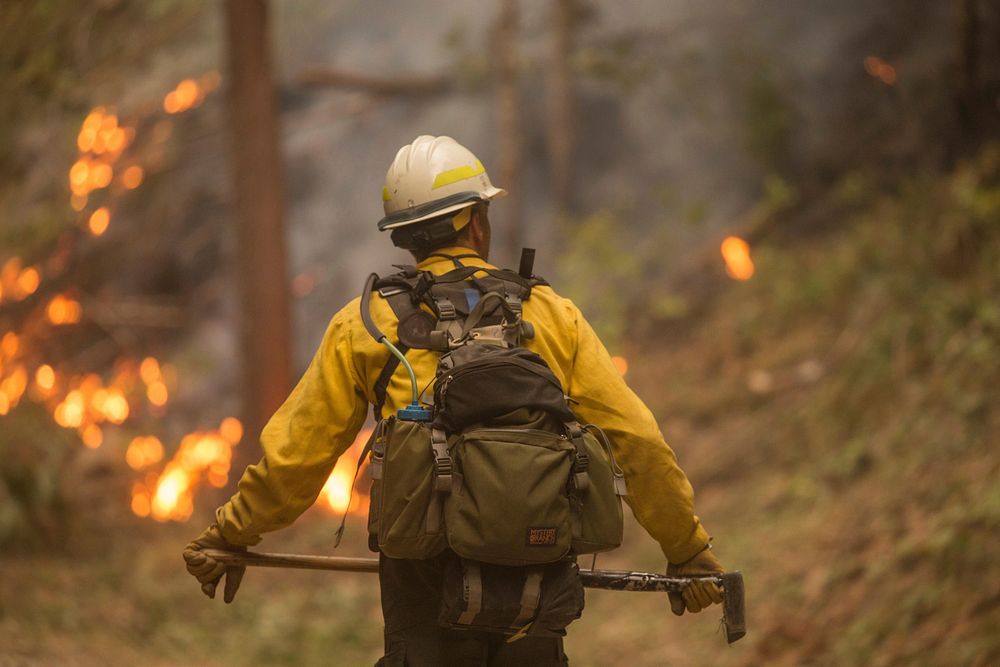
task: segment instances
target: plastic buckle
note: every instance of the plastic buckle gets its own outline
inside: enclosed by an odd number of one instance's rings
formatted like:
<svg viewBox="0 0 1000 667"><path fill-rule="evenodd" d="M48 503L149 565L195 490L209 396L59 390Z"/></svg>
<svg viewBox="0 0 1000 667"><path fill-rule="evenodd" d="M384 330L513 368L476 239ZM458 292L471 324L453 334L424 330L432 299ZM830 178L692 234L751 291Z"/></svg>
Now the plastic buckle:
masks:
<svg viewBox="0 0 1000 667"><path fill-rule="evenodd" d="M438 320L449 320L456 319L457 315L457 310L452 302L444 296L439 298L434 298L435 304L437 308L439 316Z"/></svg>
<svg viewBox="0 0 1000 667"><path fill-rule="evenodd" d="M512 294L508 294L505 298L506 302L513 312L520 314L522 311L522 302L521 298L517 295Z"/></svg>
<svg viewBox="0 0 1000 667"><path fill-rule="evenodd" d="M443 458L435 457L435 491L450 491L452 486L452 462L450 458Z"/></svg>

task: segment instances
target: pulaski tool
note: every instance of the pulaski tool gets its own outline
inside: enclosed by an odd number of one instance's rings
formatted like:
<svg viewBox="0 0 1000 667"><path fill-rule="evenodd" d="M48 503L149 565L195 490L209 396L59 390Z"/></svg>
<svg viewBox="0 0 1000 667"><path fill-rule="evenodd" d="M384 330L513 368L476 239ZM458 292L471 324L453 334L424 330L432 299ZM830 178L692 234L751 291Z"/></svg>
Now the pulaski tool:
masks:
<svg viewBox="0 0 1000 667"><path fill-rule="evenodd" d="M680 593L694 581L711 581L723 589L723 619L728 643L733 643L746 635L743 576L739 571L692 577L676 577L647 572L588 569L580 569L579 574L584 586L588 588L640 592ZM204 549L203 554L229 566L241 566L374 573L378 572L378 560L373 558L332 557L328 556L227 551L214 549Z"/></svg>

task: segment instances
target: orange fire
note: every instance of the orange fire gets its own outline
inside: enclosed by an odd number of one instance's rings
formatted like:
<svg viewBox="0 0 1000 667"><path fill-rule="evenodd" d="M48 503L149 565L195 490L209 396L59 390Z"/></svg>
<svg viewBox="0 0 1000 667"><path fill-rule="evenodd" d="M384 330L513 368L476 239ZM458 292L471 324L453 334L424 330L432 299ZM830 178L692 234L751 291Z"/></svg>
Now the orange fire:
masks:
<svg viewBox="0 0 1000 667"><path fill-rule="evenodd" d="M45 364L36 369L35 380L36 385L43 396L51 392L55 388L56 377L54 369L49 364Z"/></svg>
<svg viewBox="0 0 1000 667"><path fill-rule="evenodd" d="M144 171L142 167L138 165L131 165L124 170L121 175L121 184L127 189L135 189L142 183L144 176Z"/></svg>
<svg viewBox="0 0 1000 667"><path fill-rule="evenodd" d="M81 429L80 430L80 437L86 447L93 449L100 447L103 442L103 431L97 424L91 423Z"/></svg>
<svg viewBox="0 0 1000 667"><path fill-rule="evenodd" d="M27 369L21 364L15 364L10 373L0 381L0 394L3 398L0 401L0 414L5 414L11 409L17 406L28 385L28 376Z"/></svg>
<svg viewBox="0 0 1000 667"><path fill-rule="evenodd" d="M750 253L749 245L743 239L733 236L729 236L722 242L721 251L725 261L727 274L734 279L743 281L748 280L754 275L755 269Z"/></svg>
<svg viewBox="0 0 1000 667"><path fill-rule="evenodd" d="M361 430L348 450L339 458L335 467L324 486L318 499L322 506L336 514L342 514L352 508L351 500L351 490L354 479L357 460L373 430L367 428ZM354 506L352 511L363 513L365 509Z"/></svg>
<svg viewBox="0 0 1000 667"><path fill-rule="evenodd" d="M150 404L158 408L166 405L169 399L169 392L163 371L157 359L153 357L147 357L141 363L139 367L139 373L140 377L146 386L146 395Z"/></svg>
<svg viewBox="0 0 1000 667"><path fill-rule="evenodd" d="M198 485L205 482L220 489L227 484L232 457L232 449L239 441L233 437L242 434L242 425L234 418L230 417L223 421L218 430L194 432L182 438L178 450L159 475L150 475L144 481L133 484L131 508L137 516L150 516L159 521L186 521L192 513L194 492ZM126 462L136 470L157 462L162 456L162 445L155 437L147 436L134 439L126 452Z"/></svg>
<svg viewBox="0 0 1000 667"><path fill-rule="evenodd" d="M612 361L616 369L620 375L624 377L628 370L628 361L622 356L613 356Z"/></svg>
<svg viewBox="0 0 1000 667"><path fill-rule="evenodd" d="M19 337L13 332L7 332L0 340L0 353L3 359L9 360L14 358L18 353L20 345Z"/></svg>
<svg viewBox="0 0 1000 667"><path fill-rule="evenodd" d="M894 67L878 56L870 55L865 58L863 62L865 71L871 76L878 79L885 85L891 86L895 84L897 80L897 73Z"/></svg>
<svg viewBox="0 0 1000 667"><path fill-rule="evenodd" d="M166 112L170 114L181 113L201 104L204 98L204 92L200 84L192 79L185 79L178 84L175 89L168 93L165 97L163 103L163 107Z"/></svg>
<svg viewBox="0 0 1000 667"><path fill-rule="evenodd" d="M113 383L105 387L99 375L89 374L81 378L73 378L69 381L70 391L54 406L53 417L57 424L65 428L73 428L78 430L85 444L90 447L99 447L104 438L97 427L104 422L119 425L125 422L131 414L131 408L122 388Z"/></svg>
<svg viewBox="0 0 1000 667"><path fill-rule="evenodd" d="M49 321L55 325L65 325L78 323L81 320L82 310L80 303L74 299L63 295L57 295L51 299L46 309L46 314Z"/></svg>
<svg viewBox="0 0 1000 667"><path fill-rule="evenodd" d="M139 470L159 462L163 457L163 448L162 443L156 436L138 436L131 441L126 451L126 463L135 470Z"/></svg>
<svg viewBox="0 0 1000 667"><path fill-rule="evenodd" d="M88 227L91 234L95 236L101 236L107 229L110 222L110 213L107 207L100 207L92 213L88 221Z"/></svg>
<svg viewBox="0 0 1000 667"><path fill-rule="evenodd" d="M7 260L0 269L0 300L20 301L37 291L41 281L41 275L38 269L33 266L22 268L21 258L15 256Z"/></svg>

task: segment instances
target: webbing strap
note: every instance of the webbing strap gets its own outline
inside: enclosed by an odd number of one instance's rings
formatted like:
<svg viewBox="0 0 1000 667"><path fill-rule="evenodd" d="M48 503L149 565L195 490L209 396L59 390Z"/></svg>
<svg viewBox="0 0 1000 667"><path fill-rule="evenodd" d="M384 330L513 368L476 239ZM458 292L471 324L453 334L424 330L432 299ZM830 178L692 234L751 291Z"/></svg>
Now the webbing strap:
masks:
<svg viewBox="0 0 1000 667"><path fill-rule="evenodd" d="M475 253L468 253L457 255L448 255L440 253L431 253L426 257L436 257L451 260L457 269L466 266L459 260L473 258L482 259L481 256Z"/></svg>
<svg viewBox="0 0 1000 667"><path fill-rule="evenodd" d="M574 446L575 450L573 469L574 488L581 493L589 489L590 481L588 472L589 468L589 457L585 450L585 446L583 442L583 429L578 422L568 422L566 425L567 434Z"/></svg>
<svg viewBox="0 0 1000 667"><path fill-rule="evenodd" d="M543 571L539 568L528 568L520 602L521 606L518 615L511 624L510 628L518 631L507 642L515 641L525 635L532 620L536 613L540 600Z"/></svg>
<svg viewBox="0 0 1000 667"><path fill-rule="evenodd" d="M483 590L480 564L475 561L464 561L465 566L463 575L463 579L467 604L466 609L458 618L458 623L464 625L471 625L482 609Z"/></svg>
<svg viewBox="0 0 1000 667"><path fill-rule="evenodd" d="M349 497L347 506L344 510L339 526L335 534L335 539L334 548L338 547L342 539L345 529L346 519L353 497L354 487L360 470L365 460L371 452L376 436L380 430L377 425L369 437L358 459L349 492Z"/></svg>
<svg viewBox="0 0 1000 667"><path fill-rule="evenodd" d="M432 429L431 445L434 457L435 479L435 491L447 492L451 490L452 482L452 460L448 448L447 438L444 431L440 429Z"/></svg>
<svg viewBox="0 0 1000 667"><path fill-rule="evenodd" d="M387 392L388 386L395 371L399 366L401 362L399 358L394 355L390 355L388 361L381 371L374 387L375 401L373 405L373 416L376 421L382 421L382 410L387 397ZM397 349L404 355L408 352L409 347L401 342L396 344Z"/></svg>
<svg viewBox="0 0 1000 667"><path fill-rule="evenodd" d="M444 496L452 490L452 461L448 448L447 439L443 430L435 428L431 432L431 444L434 461L434 490L427 511L425 526L427 532L431 534L440 532L442 527Z"/></svg>
<svg viewBox="0 0 1000 667"><path fill-rule="evenodd" d="M589 457L586 452L583 440L583 429L577 421L565 423L567 435L574 446L574 457L572 469L572 488L570 494L570 514L571 532L574 539L582 539L582 527L583 501L582 494L587 492L590 486L589 467Z"/></svg>

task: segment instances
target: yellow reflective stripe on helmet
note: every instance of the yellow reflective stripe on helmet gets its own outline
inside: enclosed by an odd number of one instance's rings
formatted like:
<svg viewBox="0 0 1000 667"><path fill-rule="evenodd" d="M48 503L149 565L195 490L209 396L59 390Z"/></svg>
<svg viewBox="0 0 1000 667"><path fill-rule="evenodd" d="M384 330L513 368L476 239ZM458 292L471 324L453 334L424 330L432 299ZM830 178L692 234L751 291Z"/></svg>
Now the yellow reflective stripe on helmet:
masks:
<svg viewBox="0 0 1000 667"><path fill-rule="evenodd" d="M459 181L474 177L485 172L485 168L478 159L475 166L465 165L442 172L436 175L431 187L435 189L449 185Z"/></svg>
<svg viewBox="0 0 1000 667"><path fill-rule="evenodd" d="M385 203L386 202L390 201L392 199L391 194L389 190L385 185L383 188L382 195L382 199Z"/></svg>

